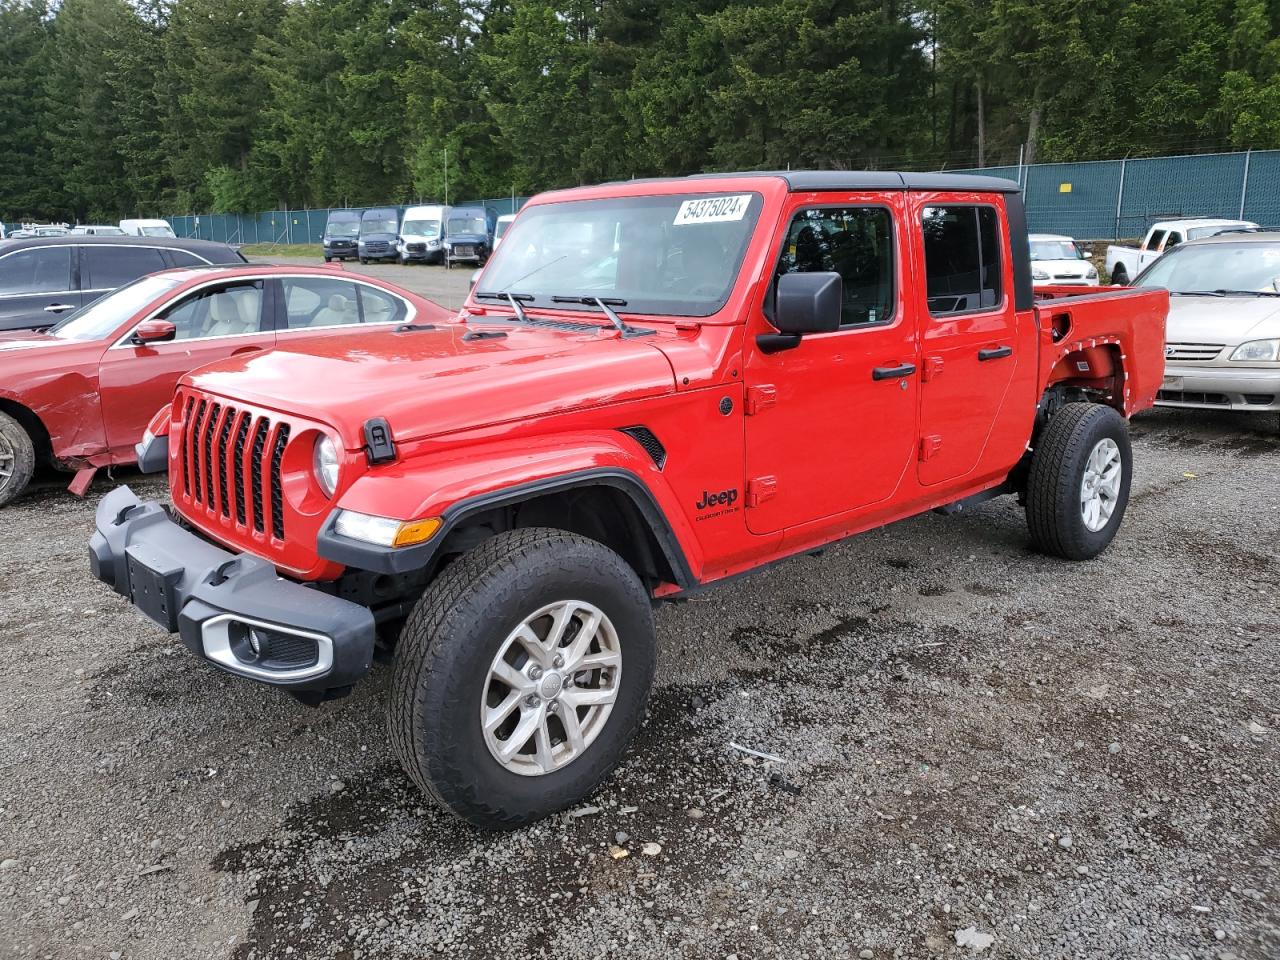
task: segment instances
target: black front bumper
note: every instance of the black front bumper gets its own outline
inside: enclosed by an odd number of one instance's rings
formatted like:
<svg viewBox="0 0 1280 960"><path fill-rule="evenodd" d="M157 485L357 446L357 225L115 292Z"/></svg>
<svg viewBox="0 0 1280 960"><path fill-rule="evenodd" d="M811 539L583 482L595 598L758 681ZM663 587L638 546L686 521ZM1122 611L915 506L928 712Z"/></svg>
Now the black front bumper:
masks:
<svg viewBox="0 0 1280 960"><path fill-rule="evenodd" d="M249 554L232 554L191 533L172 520L158 502L141 502L126 485L111 492L99 504L89 552L92 572L166 630L177 632L188 649L225 671L297 692L343 691L370 671L376 630L373 615L367 608L279 577L273 564Z"/></svg>

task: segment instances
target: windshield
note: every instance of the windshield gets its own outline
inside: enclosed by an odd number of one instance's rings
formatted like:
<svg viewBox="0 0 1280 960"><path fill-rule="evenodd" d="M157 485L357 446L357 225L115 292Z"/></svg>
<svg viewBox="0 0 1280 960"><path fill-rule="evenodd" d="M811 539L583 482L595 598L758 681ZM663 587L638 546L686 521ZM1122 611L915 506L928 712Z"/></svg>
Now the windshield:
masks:
<svg viewBox="0 0 1280 960"><path fill-rule="evenodd" d="M525 305L550 307L554 296L591 296L625 301L625 313L705 317L718 311L728 299L763 202L758 193L726 195L692 194L562 202L528 207L514 223L484 273L484 292L515 292L533 296Z"/></svg>
<svg viewBox="0 0 1280 960"><path fill-rule="evenodd" d="M113 292L78 310L49 329L48 334L64 339L88 341L104 338L157 297L182 283L182 277L170 275L153 275L144 277Z"/></svg>
<svg viewBox="0 0 1280 960"><path fill-rule="evenodd" d="M1155 261L1134 283L1140 287L1163 287L1174 293L1216 292L1221 291L1275 294L1280 280L1280 243L1245 242L1228 244L1224 242L1195 246L1183 246Z"/></svg>
<svg viewBox="0 0 1280 960"><path fill-rule="evenodd" d="M328 222L326 229L329 236L344 237L350 237L357 236L360 228L360 222L355 220L339 221L332 220Z"/></svg>
<svg viewBox="0 0 1280 960"><path fill-rule="evenodd" d="M406 220L402 226L401 233L405 235L427 237L438 237L440 233L440 220Z"/></svg>
<svg viewBox="0 0 1280 960"><path fill-rule="evenodd" d="M500 219L496 224L495 229L495 237L499 238L503 237L513 221Z"/></svg>
<svg viewBox="0 0 1280 960"><path fill-rule="evenodd" d="M175 236L172 230L167 226L145 226L141 228L142 236L153 237L167 237L171 238Z"/></svg>
<svg viewBox="0 0 1280 960"><path fill-rule="evenodd" d="M1193 227L1187 230L1188 239L1196 239L1213 236L1230 231L1238 231L1251 229L1241 224L1232 224L1230 225L1224 225Z"/></svg>
<svg viewBox="0 0 1280 960"><path fill-rule="evenodd" d="M397 232L397 221L394 219L372 219L362 220L360 230L361 234L393 234Z"/></svg>
<svg viewBox="0 0 1280 960"><path fill-rule="evenodd" d="M448 224L449 234L487 234L487 226L483 218L475 217L467 217L465 218L450 218Z"/></svg>
<svg viewBox="0 0 1280 960"><path fill-rule="evenodd" d="M1080 259L1079 252L1072 241L1056 240L1033 240L1030 242L1031 260L1038 261Z"/></svg>

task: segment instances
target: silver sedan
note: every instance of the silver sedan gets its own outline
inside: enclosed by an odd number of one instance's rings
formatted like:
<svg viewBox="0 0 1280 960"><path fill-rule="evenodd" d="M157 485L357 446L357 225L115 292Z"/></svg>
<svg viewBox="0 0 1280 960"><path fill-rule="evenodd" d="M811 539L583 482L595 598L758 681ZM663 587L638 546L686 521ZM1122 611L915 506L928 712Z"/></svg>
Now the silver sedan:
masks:
<svg viewBox="0 0 1280 960"><path fill-rule="evenodd" d="M1253 411L1280 411L1280 232L1237 232L1191 241L1156 261L1134 282L1137 287L1167 287L1171 295L1165 349L1166 375L1156 401L1159 405Z"/></svg>

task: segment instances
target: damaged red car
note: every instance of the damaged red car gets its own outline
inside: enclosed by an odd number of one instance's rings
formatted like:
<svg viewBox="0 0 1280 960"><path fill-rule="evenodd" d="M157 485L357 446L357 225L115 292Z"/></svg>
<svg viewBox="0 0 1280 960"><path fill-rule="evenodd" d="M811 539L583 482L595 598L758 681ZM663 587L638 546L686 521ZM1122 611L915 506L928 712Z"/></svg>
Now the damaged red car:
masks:
<svg viewBox="0 0 1280 960"><path fill-rule="evenodd" d="M146 276L85 307L41 333L16 332L0 339L0 508L22 493L40 463L77 473L71 490L82 494L98 468L137 462L136 448L156 410L170 403L180 376L212 361L286 345L298 338L356 335L369 329L443 321L450 315L443 307L393 285L333 268L250 265L169 270Z"/></svg>

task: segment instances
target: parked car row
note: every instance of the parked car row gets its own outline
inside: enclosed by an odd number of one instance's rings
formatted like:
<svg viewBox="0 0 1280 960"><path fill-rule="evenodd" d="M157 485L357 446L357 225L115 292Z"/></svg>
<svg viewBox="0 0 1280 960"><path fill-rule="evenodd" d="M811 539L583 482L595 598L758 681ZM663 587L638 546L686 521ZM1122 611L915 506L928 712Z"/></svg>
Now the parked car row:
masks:
<svg viewBox="0 0 1280 960"><path fill-rule="evenodd" d="M396 208L342 209L330 211L322 239L324 261L356 259L361 263L396 261L402 264L419 263L443 263L448 267L461 263L483 265L496 247L497 240L515 215L497 217L491 208L475 206L424 205L407 208L401 218Z"/></svg>

